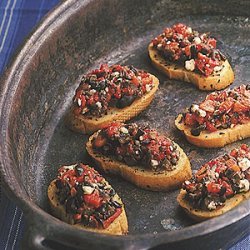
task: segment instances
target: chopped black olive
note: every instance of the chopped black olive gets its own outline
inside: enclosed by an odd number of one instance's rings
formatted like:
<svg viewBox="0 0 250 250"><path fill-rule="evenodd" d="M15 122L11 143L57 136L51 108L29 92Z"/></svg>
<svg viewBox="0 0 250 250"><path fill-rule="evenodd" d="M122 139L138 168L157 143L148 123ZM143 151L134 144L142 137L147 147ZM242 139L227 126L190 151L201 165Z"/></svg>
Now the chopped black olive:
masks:
<svg viewBox="0 0 250 250"><path fill-rule="evenodd" d="M73 197L69 197L67 200L65 206L66 204L66 212L69 213L77 213L77 207L75 203L75 198Z"/></svg>
<svg viewBox="0 0 250 250"><path fill-rule="evenodd" d="M224 124L223 125L222 123L221 128L226 129L230 127L230 124L226 123Z"/></svg>
<svg viewBox="0 0 250 250"><path fill-rule="evenodd" d="M58 193L58 195L60 204L64 204L67 199L68 195L69 194L65 192L62 192Z"/></svg>
<svg viewBox="0 0 250 250"><path fill-rule="evenodd" d="M121 133L118 139L118 140L120 144L124 144L128 143L131 139L129 135L130 134L123 134Z"/></svg>
<svg viewBox="0 0 250 250"><path fill-rule="evenodd" d="M225 61L226 59L226 57L222 52L218 50L219 53L221 57L221 59Z"/></svg>
<svg viewBox="0 0 250 250"><path fill-rule="evenodd" d="M191 129L191 134L194 136L199 136L201 132L205 129L205 125L201 125L197 127Z"/></svg>
<svg viewBox="0 0 250 250"><path fill-rule="evenodd" d="M75 170L77 174L77 176L81 176L83 172L83 168L78 165L75 167Z"/></svg>
<svg viewBox="0 0 250 250"><path fill-rule="evenodd" d="M104 90L106 86L106 80L103 80L99 82L97 88L97 90Z"/></svg>
<svg viewBox="0 0 250 250"><path fill-rule="evenodd" d="M189 59L188 56L186 56L183 52L180 56L180 60L179 58L180 62L184 62Z"/></svg>
<svg viewBox="0 0 250 250"><path fill-rule="evenodd" d="M109 192L110 196L114 196L116 193L114 189L112 187Z"/></svg>
<svg viewBox="0 0 250 250"><path fill-rule="evenodd" d="M127 95L124 96L120 99L117 101L116 106L118 108L123 108L128 106L132 104L136 98L135 96L125 96Z"/></svg>
<svg viewBox="0 0 250 250"><path fill-rule="evenodd" d="M141 144L146 145L150 143L151 141L151 139L146 139L142 141Z"/></svg>
<svg viewBox="0 0 250 250"><path fill-rule="evenodd" d="M220 192L219 191L220 196L223 196L226 192L226 188L223 186L222 185Z"/></svg>
<svg viewBox="0 0 250 250"><path fill-rule="evenodd" d="M144 135L144 131L140 128L139 128L135 136L136 140L137 139L141 136Z"/></svg>
<svg viewBox="0 0 250 250"><path fill-rule="evenodd" d="M134 72L136 75L138 73L137 69L133 66L131 65L129 66L128 66L130 70Z"/></svg>
<svg viewBox="0 0 250 250"><path fill-rule="evenodd" d="M112 205L113 205L117 208L121 208L122 207L121 204L116 201L112 201Z"/></svg>
<svg viewBox="0 0 250 250"><path fill-rule="evenodd" d="M130 166L135 165L136 165L137 161L131 156L125 156L124 159L125 163Z"/></svg>
<svg viewBox="0 0 250 250"><path fill-rule="evenodd" d="M220 197L220 200L223 204L225 202L227 198L226 197L225 195L224 195Z"/></svg>
<svg viewBox="0 0 250 250"><path fill-rule="evenodd" d="M61 180L56 180L55 184L57 188L58 189L62 189L63 188L63 184L62 184Z"/></svg>
<svg viewBox="0 0 250 250"><path fill-rule="evenodd" d="M171 161L172 164L175 165L176 165L177 161L178 161L177 158L172 158Z"/></svg>
<svg viewBox="0 0 250 250"><path fill-rule="evenodd" d="M103 146L103 150L106 152L111 151L109 150L113 147L109 144L107 144Z"/></svg>
<svg viewBox="0 0 250 250"><path fill-rule="evenodd" d="M190 48L191 56L191 58L196 58L198 53L197 48L196 50L196 45L192 45Z"/></svg>

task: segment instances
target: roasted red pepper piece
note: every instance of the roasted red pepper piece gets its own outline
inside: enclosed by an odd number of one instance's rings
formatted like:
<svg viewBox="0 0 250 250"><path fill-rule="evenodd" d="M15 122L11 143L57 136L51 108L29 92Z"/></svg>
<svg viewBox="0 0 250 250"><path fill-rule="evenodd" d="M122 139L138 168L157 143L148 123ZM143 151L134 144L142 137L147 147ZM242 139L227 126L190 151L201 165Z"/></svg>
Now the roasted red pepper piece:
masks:
<svg viewBox="0 0 250 250"><path fill-rule="evenodd" d="M215 194L220 192L221 188L220 184L218 184L214 182L211 182L207 184L207 191L210 193L215 193Z"/></svg>
<svg viewBox="0 0 250 250"><path fill-rule="evenodd" d="M102 221L102 225L105 230L121 213L122 212L122 208L117 208L115 213L106 220L104 221Z"/></svg>
<svg viewBox="0 0 250 250"><path fill-rule="evenodd" d="M94 208L96 208L100 207L102 200L100 196L98 191L96 190L91 194L84 194L84 200L86 203Z"/></svg>

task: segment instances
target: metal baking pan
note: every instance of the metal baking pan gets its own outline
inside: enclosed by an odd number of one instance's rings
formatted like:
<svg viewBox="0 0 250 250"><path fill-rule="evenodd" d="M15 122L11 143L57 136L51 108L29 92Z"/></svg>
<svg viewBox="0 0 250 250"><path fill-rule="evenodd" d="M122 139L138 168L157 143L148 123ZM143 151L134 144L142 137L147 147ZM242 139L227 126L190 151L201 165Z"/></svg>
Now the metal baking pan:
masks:
<svg viewBox="0 0 250 250"><path fill-rule="evenodd" d="M0 151L1 171L8 195L23 209L27 221L25 237L23 241L23 249L172 249L226 249L243 237L250 233L250 202L246 201L231 211L219 217L200 223L190 220L177 205L176 198L178 191L166 192L153 192L142 190L116 176L105 176L115 188L125 203L129 224L129 234L125 236L110 236L82 231L55 218L48 213L46 190L49 183L56 175L58 167L63 164L70 164L77 161L90 162L85 150L85 143L88 137L71 132L64 124L64 117L71 103L78 77L92 68L98 67L102 63L112 63L130 64L148 71L159 77L161 84L155 98L149 108L133 120L140 123L148 123L179 143L191 160L193 171L210 159L239 145L241 142L231 144L222 149L203 149L190 145L174 127L174 117L192 102L202 100L207 93L197 90L193 85L179 81L170 80L152 67L147 54L147 46L151 39L162 31L164 27L179 22L185 23L200 31L209 31L218 39L220 48L229 57L236 75L234 86L249 82L250 52L250 20L249 15L250 1L241 1L155 0L134 1L122 0L87 0L83 1L69 0L62 3L48 15L27 40L2 77L0 86L1 90L0 106L1 110L0 125L1 140ZM250 140L241 141L249 144Z"/></svg>

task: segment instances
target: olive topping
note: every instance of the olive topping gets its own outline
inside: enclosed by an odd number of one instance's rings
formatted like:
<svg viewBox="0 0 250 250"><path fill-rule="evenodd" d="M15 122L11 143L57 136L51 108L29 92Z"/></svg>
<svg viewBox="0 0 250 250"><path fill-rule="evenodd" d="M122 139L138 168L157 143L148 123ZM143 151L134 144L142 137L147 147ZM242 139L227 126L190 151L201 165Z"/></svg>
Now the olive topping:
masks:
<svg viewBox="0 0 250 250"><path fill-rule="evenodd" d="M193 136L199 136L201 131L205 130L209 132L214 132L221 129L225 129L232 128L239 124L246 124L250 119L250 108L249 104L250 92L247 88L247 85L242 85L226 91L226 90L219 92L214 92L206 96L206 98L199 104L192 104L186 112L181 116L183 117L182 122L189 127ZM223 135L223 131L220 135Z"/></svg>
<svg viewBox="0 0 250 250"><path fill-rule="evenodd" d="M200 34L200 33L185 25L181 23L177 23L171 27L165 28L163 32L152 40L153 47L160 53L162 57L168 61L184 66L186 70L190 71L194 71L203 75L207 77L212 74L218 70L217 66L221 66L225 60L224 56L216 49L217 43L216 39L212 37L207 33Z"/></svg>
<svg viewBox="0 0 250 250"><path fill-rule="evenodd" d="M111 202L113 206L114 205L116 208L121 208L122 207L121 204L116 201L112 200L114 201Z"/></svg>
<svg viewBox="0 0 250 250"><path fill-rule="evenodd" d="M75 95L73 99L74 103L74 113L77 114L87 115L100 117L107 113L109 107L123 108L132 104L135 99L144 95L144 94L152 89L153 81L149 74L141 70L137 70L132 66L126 66L116 65L110 66L103 64L100 69L96 69L82 77L80 84L76 91Z"/></svg>
<svg viewBox="0 0 250 250"><path fill-rule="evenodd" d="M101 227L106 228L114 219L120 215L122 206L119 202L113 203L113 199L116 193L112 187L93 169L81 163L75 166L69 166L61 167L56 182L57 191L56 194L61 205L65 206L66 213L71 215L75 223L82 223L86 226L93 227ZM110 216L114 216L109 221Z"/></svg>
<svg viewBox="0 0 250 250"><path fill-rule="evenodd" d="M190 180L184 182L182 188L186 190L186 194L185 198L189 201L194 208L202 209L211 211L216 209L221 206L223 206L226 200L241 192L249 192L249 179L245 171L244 171L237 165L241 165L242 159L248 159L244 161L249 161L249 148L246 144L242 144L240 148L234 149L228 154L223 155L216 158L203 165L195 174Z"/></svg>
<svg viewBox="0 0 250 250"><path fill-rule="evenodd" d="M124 162L129 166L141 166L145 168L149 168L154 171L165 170L169 171L173 170L178 163L179 157L179 152L177 148L173 142L168 138L164 136L159 134L155 129L151 129L147 126L141 126L134 123L128 124L122 124L114 122L106 128L101 130L97 138L101 135L104 139L101 140L106 142L100 147L96 147L96 141L93 141L93 147L98 151L105 155L110 156L120 161Z"/></svg>
<svg viewBox="0 0 250 250"><path fill-rule="evenodd" d="M194 136L199 136L200 134L206 127L205 125L201 125L197 127L191 129L191 134Z"/></svg>
<svg viewBox="0 0 250 250"><path fill-rule="evenodd" d="M190 49L191 55L192 59L193 58L197 57L198 52L195 45L191 45ZM202 51L201 51L202 53L204 52ZM204 54L206 54L205 52Z"/></svg>
<svg viewBox="0 0 250 250"><path fill-rule="evenodd" d="M133 103L136 98L135 96L125 96L127 95L124 96L120 99L117 101L116 106L118 108L123 108L129 106Z"/></svg>
<svg viewBox="0 0 250 250"><path fill-rule="evenodd" d="M78 165L75 167L75 168L77 175L80 176L83 174L83 168Z"/></svg>

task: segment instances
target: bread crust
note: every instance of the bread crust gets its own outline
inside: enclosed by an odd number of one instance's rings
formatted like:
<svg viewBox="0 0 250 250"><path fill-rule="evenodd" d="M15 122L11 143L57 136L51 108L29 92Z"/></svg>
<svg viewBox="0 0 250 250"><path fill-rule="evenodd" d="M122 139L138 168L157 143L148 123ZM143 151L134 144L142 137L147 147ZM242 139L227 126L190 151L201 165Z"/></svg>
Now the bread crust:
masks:
<svg viewBox="0 0 250 250"><path fill-rule="evenodd" d="M122 213L110 224L108 228L104 229L100 228L96 229L96 228L87 227L79 223L73 225L80 229L89 231L94 232L107 234L118 235L122 235L127 233L128 231L128 224L126 215L123 203L122 202L117 193L114 197L114 199L122 204ZM56 192L57 189L55 183L56 180L53 180L50 184L48 188L48 197L51 213L56 217L67 223L72 224L73 224L73 220L72 215L66 213L65 206L61 205L57 197Z"/></svg>
<svg viewBox="0 0 250 250"><path fill-rule="evenodd" d="M197 221L203 221L211 218L216 217L225 213L232 209L238 205L244 200L249 198L250 196L250 191L249 191L245 193L237 194L233 197L229 199L227 199L224 206L215 210L209 211L202 210L193 208L188 201L185 200L186 191L182 189L181 190L178 196L177 195L177 200L179 204L189 216L193 219Z"/></svg>
<svg viewBox="0 0 250 250"><path fill-rule="evenodd" d="M124 122L136 116L148 107L153 99L156 91L158 90L159 80L155 76L150 74L153 79L154 86L151 91L145 94L140 98L136 99L131 105L121 109L115 108L109 108L107 115L103 115L102 117L98 118L93 117L89 118L83 115L78 115L74 114L72 107L66 117L66 124L74 131L85 134L90 134L102 128L112 121Z"/></svg>
<svg viewBox="0 0 250 250"><path fill-rule="evenodd" d="M186 138L190 143L200 147L208 148L212 148L223 147L226 145L236 141L239 140L250 137L250 122L243 124L236 125L235 127L226 129L219 130L214 132L202 131L200 135L198 136L193 136L191 133L191 129L183 123L182 114L179 114L175 120L175 124L178 129L183 132Z"/></svg>
<svg viewBox="0 0 250 250"><path fill-rule="evenodd" d="M183 181L191 177L192 174L189 160L183 150L176 144L175 144L180 152L180 158L177 166L175 170L171 171L167 171L155 172L136 166L131 167L123 163L105 156L93 150L92 144L92 140L98 135L98 131L92 135L86 145L86 149L90 156L94 159L96 163L105 173L109 173L119 175L130 182L139 187L145 189L153 191L165 191L175 189L178 187L180 187Z"/></svg>
<svg viewBox="0 0 250 250"><path fill-rule="evenodd" d="M192 83L201 90L207 90L205 91L216 90L220 90L225 88L231 84L234 80L234 73L231 66L227 59L223 64L223 69L219 72L212 75L206 77L198 73L186 70L185 68L181 66L165 60L157 50L153 47L153 43L150 43L148 47L149 56L154 66L163 73L167 75L171 79L183 80L183 81Z"/></svg>

